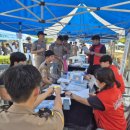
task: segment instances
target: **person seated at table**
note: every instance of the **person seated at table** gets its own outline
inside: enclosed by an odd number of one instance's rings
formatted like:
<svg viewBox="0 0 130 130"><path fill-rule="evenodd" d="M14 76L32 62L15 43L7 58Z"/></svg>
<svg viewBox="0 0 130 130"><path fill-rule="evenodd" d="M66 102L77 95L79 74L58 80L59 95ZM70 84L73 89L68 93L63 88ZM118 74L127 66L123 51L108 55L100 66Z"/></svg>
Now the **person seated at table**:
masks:
<svg viewBox="0 0 130 130"><path fill-rule="evenodd" d="M40 89L39 89L42 78L39 71L33 66L31 65L20 65L18 66L12 67L7 70L4 75L4 84L14 103L13 104L7 111L2 111L0 114L0 128L3 130L52 130L63 130L64 120L62 110L62 103L60 94L61 92L60 88L55 88L54 91L56 95L56 97L54 103L54 107L52 111L44 109L45 110L41 110L37 113L34 112L34 105L39 95L39 93ZM50 93L54 92L52 88L52 91L49 92Z"/></svg>
<svg viewBox="0 0 130 130"><path fill-rule="evenodd" d="M114 73L115 77L118 82L120 82L121 85L120 89L122 93L122 95L125 91L125 85L122 74L119 73L118 68L114 65L112 63L113 61L111 56L109 55L105 55L103 56L102 56L100 60L100 64L102 68L107 67L111 68Z"/></svg>
<svg viewBox="0 0 130 130"><path fill-rule="evenodd" d="M114 73L115 77L118 82L120 82L121 86L120 89L122 93L122 95L125 91L125 85L122 74L119 73L118 68L114 65L112 63L113 61L111 56L109 55L105 55L101 57L100 61L100 65L102 68L107 67L111 68ZM86 75L85 78L86 79L88 80L91 79L92 75L88 74L90 75Z"/></svg>
<svg viewBox="0 0 130 130"><path fill-rule="evenodd" d="M66 92L66 95L79 102L88 106L89 106L93 107L94 111L95 120L96 120L97 127L106 130L126 130L126 122L124 114L124 108L123 103L122 94L119 88L120 87L120 83L117 81L116 80L113 71L109 68L100 68L96 73L95 75L98 86L100 91L96 94L91 95L88 99L83 98L74 94L70 92Z"/></svg>
<svg viewBox="0 0 130 130"><path fill-rule="evenodd" d="M23 53L19 52L13 52L10 56L10 67L16 66L22 64L26 64L26 57ZM3 82L3 78L4 72L0 77L0 96L3 100L10 101L11 101L11 98L7 92L5 88L5 86Z"/></svg>
<svg viewBox="0 0 130 130"><path fill-rule="evenodd" d="M45 88L49 87L50 84L54 83L55 79L54 80L54 76L52 76L51 72L50 74L51 61L52 63L55 57L54 54L54 52L50 50L46 50L48 51L45 51L45 61L40 65L39 70L39 71L41 74L43 82L43 88Z"/></svg>

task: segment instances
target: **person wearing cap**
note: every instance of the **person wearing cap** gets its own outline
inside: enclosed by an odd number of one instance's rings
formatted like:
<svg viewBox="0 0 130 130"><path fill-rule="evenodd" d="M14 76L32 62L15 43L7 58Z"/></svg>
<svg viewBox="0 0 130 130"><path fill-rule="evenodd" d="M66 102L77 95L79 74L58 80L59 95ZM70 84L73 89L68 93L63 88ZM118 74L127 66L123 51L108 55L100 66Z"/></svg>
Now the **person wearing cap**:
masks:
<svg viewBox="0 0 130 130"><path fill-rule="evenodd" d="M101 44L100 41L100 36L98 35L94 35L92 38L93 45L92 43L92 45L89 49L88 54L87 52L88 58L88 60L89 66L87 70L87 74L92 74L93 76L95 72L99 67L100 69L100 58L104 55L106 54L106 49L105 45Z"/></svg>
<svg viewBox="0 0 130 130"><path fill-rule="evenodd" d="M49 87L49 85L53 83L53 79L54 79L50 72L51 61L52 63L54 59L54 52L50 50L46 50L48 51L45 51L45 61L41 64L39 68L39 72L41 73L43 83L42 87L45 88Z"/></svg>
<svg viewBox="0 0 130 130"><path fill-rule="evenodd" d="M38 38L39 39L32 44L31 53L34 54L34 59L35 65L38 69L40 65L45 59L44 55L46 48L45 39L44 38L46 34L42 31L39 31L37 34Z"/></svg>
<svg viewBox="0 0 130 130"><path fill-rule="evenodd" d="M63 44L63 39L64 41L63 36L60 35L58 36L56 41L50 45L49 49L53 51L55 55L55 59L53 63L53 73L55 76L56 78L57 76L57 80L61 75L61 72L63 68L63 60L64 52L68 50L67 49Z"/></svg>
<svg viewBox="0 0 130 130"><path fill-rule="evenodd" d="M32 44L31 39L31 37L27 37L26 39L27 43L25 43L25 50L28 63L29 62L33 61L32 60L31 49Z"/></svg>
<svg viewBox="0 0 130 130"><path fill-rule="evenodd" d="M75 42L72 47L72 54L73 56L77 56L77 53L79 49L77 45L77 42Z"/></svg>

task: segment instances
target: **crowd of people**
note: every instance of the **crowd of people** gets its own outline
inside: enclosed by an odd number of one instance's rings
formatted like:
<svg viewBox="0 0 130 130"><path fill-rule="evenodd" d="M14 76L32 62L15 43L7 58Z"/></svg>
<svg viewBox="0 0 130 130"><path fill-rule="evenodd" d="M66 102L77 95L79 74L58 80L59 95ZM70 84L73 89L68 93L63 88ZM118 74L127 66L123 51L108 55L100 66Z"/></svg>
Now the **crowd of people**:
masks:
<svg viewBox="0 0 130 130"><path fill-rule="evenodd" d="M0 46L0 55L9 55L13 52L18 52L19 50L18 42L15 41L13 42L10 44L11 43L2 42Z"/></svg>
<svg viewBox="0 0 130 130"><path fill-rule="evenodd" d="M63 36L59 35L54 43L50 45L48 50L47 50L44 38L46 34L41 31L37 33L38 39L31 45L30 39L28 38L29 43L26 49L27 52L34 55L35 66L26 64L26 57L24 53L18 52L13 52L10 56L10 67L1 75L0 80L0 95L3 100L9 101L10 107L5 111L3 110L0 114L0 128L3 130L13 130L17 129L22 130L22 129L29 130L33 129L38 130L44 129L47 130L63 130L64 124L64 118L62 110L61 91L60 87L49 88L49 87L52 84L56 84L59 77L61 77L61 73L66 73L68 69L67 60L70 56L77 55L78 47L76 41L73 45L68 43L69 36L65 35ZM105 45L101 44L99 34L92 37L93 44L89 49L82 45L82 49L87 57L88 56L89 67L86 74L83 79L90 80L93 75L96 80L95 86L96 92L91 94L90 94L89 98L86 99L76 95L71 92L65 92L65 95L76 101L93 108L93 112L98 130L127 130L127 124L124 113L124 108L123 104L122 95L125 91L125 86L124 81L122 75L118 72L118 68L111 63L113 62L111 56L106 54L106 50ZM34 110L41 102L54 93L54 91L56 96L55 98L53 110L44 109L39 111L38 113L34 113ZM48 90L44 93L41 93L44 88L48 88Z"/></svg>

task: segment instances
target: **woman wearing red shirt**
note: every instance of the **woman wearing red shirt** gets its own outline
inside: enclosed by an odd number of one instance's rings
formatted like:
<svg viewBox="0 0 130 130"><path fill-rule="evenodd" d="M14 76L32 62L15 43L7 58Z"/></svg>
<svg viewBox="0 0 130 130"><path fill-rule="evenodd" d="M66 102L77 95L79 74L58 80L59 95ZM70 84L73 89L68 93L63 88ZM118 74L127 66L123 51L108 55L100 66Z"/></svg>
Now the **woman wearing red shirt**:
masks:
<svg viewBox="0 0 130 130"><path fill-rule="evenodd" d="M117 81L121 84L120 88L122 95L125 91L125 85L122 74L119 73L118 68L114 65L112 65L113 60L112 60L111 56L107 55L103 55L105 56L102 56L100 60L100 64L102 68L105 67L107 67L111 68L114 74Z"/></svg>
<svg viewBox="0 0 130 130"><path fill-rule="evenodd" d="M96 72L95 76L97 80L98 88L99 86L99 92L95 95L91 96L87 99L82 98L70 92L66 92L66 95L70 96L73 99L83 104L93 107L94 111L94 114L97 125L97 127L106 130L126 130L126 121L124 115L124 109L122 101L122 94L119 88L120 86L120 85L115 79L115 77L113 71L109 68L101 68Z"/></svg>

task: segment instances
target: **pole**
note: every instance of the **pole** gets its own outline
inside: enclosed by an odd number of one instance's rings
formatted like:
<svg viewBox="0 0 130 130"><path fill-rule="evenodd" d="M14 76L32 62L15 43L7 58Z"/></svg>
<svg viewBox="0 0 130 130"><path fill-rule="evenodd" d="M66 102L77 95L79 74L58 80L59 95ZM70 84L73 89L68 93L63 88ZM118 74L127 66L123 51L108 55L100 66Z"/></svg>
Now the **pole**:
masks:
<svg viewBox="0 0 130 130"><path fill-rule="evenodd" d="M18 34L19 44L19 51L23 53L24 52L22 40L22 24L23 23L19 22L19 30Z"/></svg>
<svg viewBox="0 0 130 130"><path fill-rule="evenodd" d="M128 52L130 45L130 32L129 32L126 37L126 41L125 45L124 54L122 60L120 72L122 74L124 74L125 66L126 68L126 63Z"/></svg>

